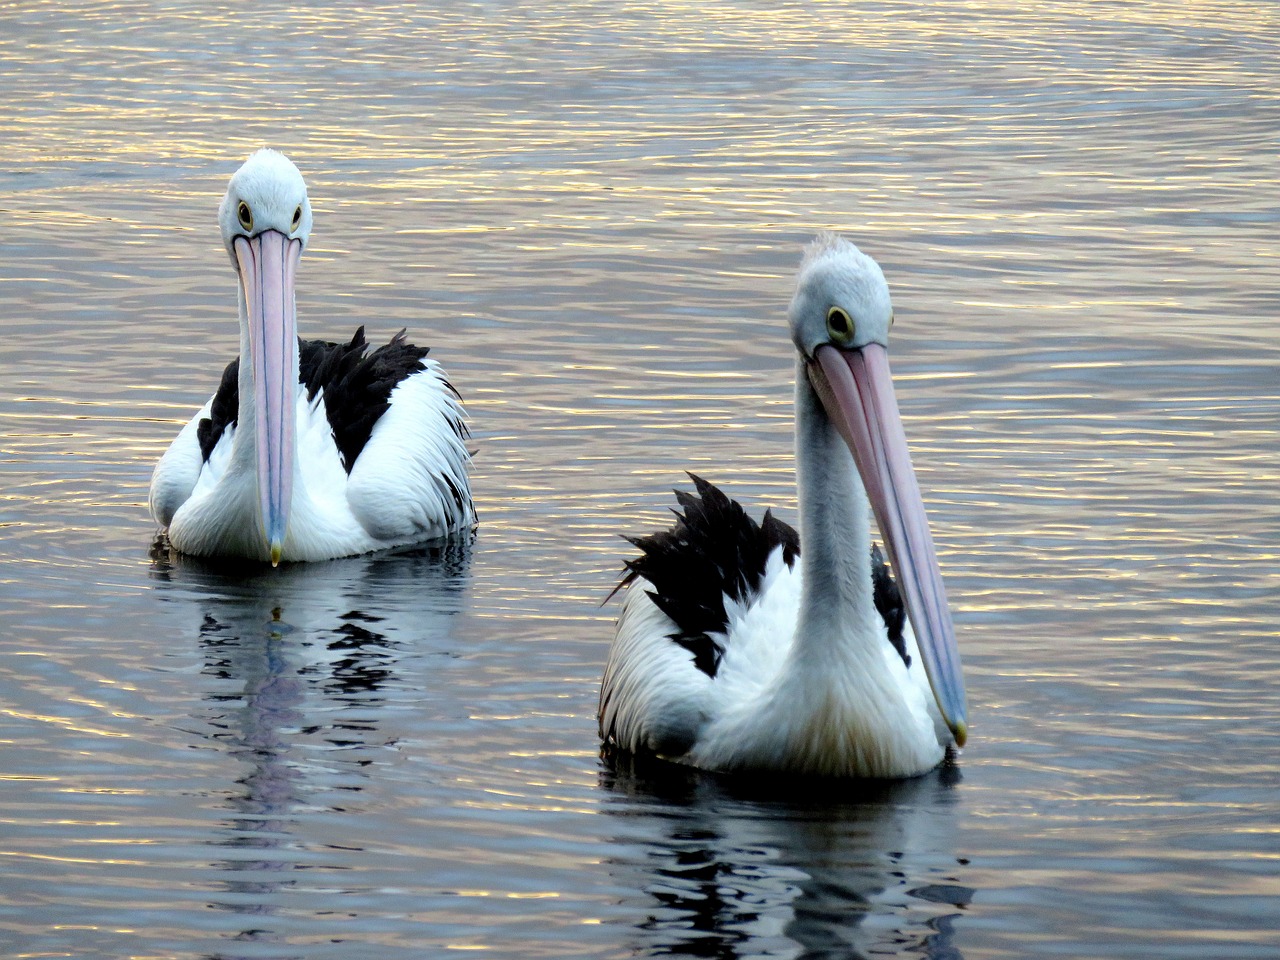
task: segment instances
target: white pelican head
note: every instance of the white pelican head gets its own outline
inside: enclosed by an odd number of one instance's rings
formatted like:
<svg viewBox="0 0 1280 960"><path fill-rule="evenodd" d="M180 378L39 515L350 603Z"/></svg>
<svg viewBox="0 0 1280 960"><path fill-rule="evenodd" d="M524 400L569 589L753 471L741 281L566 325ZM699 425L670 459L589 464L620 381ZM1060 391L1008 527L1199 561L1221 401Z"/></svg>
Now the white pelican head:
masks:
<svg viewBox="0 0 1280 960"><path fill-rule="evenodd" d="M219 209L219 221L223 241L234 262L235 256L233 242L237 236L254 237L269 229L289 238L297 238L304 248L312 230L312 212L304 180L297 168L287 157L275 150L264 148L251 155L233 175Z"/></svg>

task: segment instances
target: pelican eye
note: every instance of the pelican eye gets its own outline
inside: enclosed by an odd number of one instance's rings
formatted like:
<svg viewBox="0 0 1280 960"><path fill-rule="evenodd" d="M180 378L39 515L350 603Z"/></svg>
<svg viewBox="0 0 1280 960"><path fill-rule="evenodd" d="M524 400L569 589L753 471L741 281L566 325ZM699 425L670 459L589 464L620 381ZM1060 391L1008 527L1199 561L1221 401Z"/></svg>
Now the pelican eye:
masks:
<svg viewBox="0 0 1280 960"><path fill-rule="evenodd" d="M240 201L237 207L237 216L240 226L246 231L251 231L253 227L253 217L252 212L248 204L244 201Z"/></svg>
<svg viewBox="0 0 1280 960"><path fill-rule="evenodd" d="M855 325L849 315L841 308L832 306L829 310L827 316L827 332L832 342L841 346L849 346L855 338Z"/></svg>
<svg viewBox="0 0 1280 960"><path fill-rule="evenodd" d="M292 230L296 231L300 224L302 217L302 209L301 205L298 205L293 215L292 222Z"/></svg>

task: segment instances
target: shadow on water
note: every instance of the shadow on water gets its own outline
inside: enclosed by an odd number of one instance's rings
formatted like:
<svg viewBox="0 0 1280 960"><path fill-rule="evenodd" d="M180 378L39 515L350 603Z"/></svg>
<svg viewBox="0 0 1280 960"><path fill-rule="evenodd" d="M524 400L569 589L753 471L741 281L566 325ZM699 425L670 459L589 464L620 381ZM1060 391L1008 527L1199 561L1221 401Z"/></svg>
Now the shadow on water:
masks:
<svg viewBox="0 0 1280 960"><path fill-rule="evenodd" d="M718 958L776 955L761 945L777 940L776 954L815 960L860 960L894 955L956 960L962 956L953 944L953 924L976 894L956 876L967 861L954 854L956 789L962 774L952 765L909 781L848 783L814 780L761 783L713 776L658 761L606 753L601 783L612 796L605 812L621 818L640 818L650 826L636 838L626 829L614 842L625 854L609 861L614 878L652 898L647 918L636 926L638 955L676 955Z"/></svg>
<svg viewBox="0 0 1280 960"><path fill-rule="evenodd" d="M283 896L298 884L299 870L342 871L349 855L363 852L335 836L325 836L322 847L300 835L301 819L342 813L366 787L375 764L374 753L392 745L395 736L380 730L389 710L413 703L422 693L415 681L402 678L405 660L455 656L450 621L463 610L470 578L471 542L271 569L264 565L207 561L172 554L163 541L156 541L151 572L162 601L188 605L210 685L196 719L204 724L203 737L233 760L240 774L221 798L228 814L210 842L217 850L212 866L219 872L211 908L246 917L246 927L231 940L290 949L270 918L287 909ZM231 949L210 956L218 960L246 955ZM270 954L278 960L293 954Z"/></svg>

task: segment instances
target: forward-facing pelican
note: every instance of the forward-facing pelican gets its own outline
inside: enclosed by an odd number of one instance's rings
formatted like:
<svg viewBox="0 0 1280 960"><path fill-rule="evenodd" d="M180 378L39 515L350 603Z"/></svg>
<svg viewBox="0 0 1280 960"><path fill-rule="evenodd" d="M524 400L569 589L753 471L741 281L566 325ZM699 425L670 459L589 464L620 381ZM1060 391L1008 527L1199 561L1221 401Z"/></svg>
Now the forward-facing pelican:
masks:
<svg viewBox="0 0 1280 960"><path fill-rule="evenodd" d="M191 555L298 561L320 560L417 543L473 528L475 519L468 478L467 433L461 401L438 364L400 334L370 353L362 325L347 344L298 340L293 279L312 227L312 212L302 175L282 153L263 149L252 155L232 177L219 211L222 240L239 280L240 355L226 369L216 393L179 433L153 471L149 509L177 551Z"/></svg>
<svg viewBox="0 0 1280 960"><path fill-rule="evenodd" d="M759 526L717 488L695 477L697 495L676 492L682 510L673 529L630 541L642 551L619 586L630 584L603 679L599 712L601 737L612 746L722 772L781 772L838 777L899 778L923 774L938 765L952 741L962 746L966 740L965 694L950 612L892 386L886 345L893 316L888 286L877 263L835 235L821 235L806 252L789 312L791 336L798 353L795 398L800 535L767 512ZM901 594L870 537L868 500L883 534Z"/></svg>

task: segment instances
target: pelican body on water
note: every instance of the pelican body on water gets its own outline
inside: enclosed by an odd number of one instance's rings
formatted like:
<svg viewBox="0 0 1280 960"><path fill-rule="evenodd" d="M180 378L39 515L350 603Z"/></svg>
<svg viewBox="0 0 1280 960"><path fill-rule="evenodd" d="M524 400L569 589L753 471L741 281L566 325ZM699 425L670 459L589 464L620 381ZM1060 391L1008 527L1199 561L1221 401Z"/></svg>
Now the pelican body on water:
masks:
<svg viewBox="0 0 1280 960"><path fill-rule="evenodd" d="M238 277L240 354L225 370L218 390L181 431L154 468L149 497L150 511L178 552L199 556L248 558L273 562L321 560L418 543L470 530L476 523L468 476L467 430L461 400L437 362L400 334L371 352L362 325L347 343L298 339L295 308L294 278L312 228L312 212L302 175L284 155L266 148L253 154L232 177L219 211L222 240Z"/></svg>
<svg viewBox="0 0 1280 960"><path fill-rule="evenodd" d="M681 509L673 529L629 540L641 550L618 587L629 586L602 682L599 709L600 734L608 746L633 753L652 754L714 772L779 772L832 777L901 778L923 774L940 764L952 742L963 747L967 734L964 685L949 607L893 390L886 346L893 315L888 286L878 265L846 240L824 233L808 248L788 315L797 356L795 441L800 533L766 513L760 525L712 484L694 476L695 494L676 492ZM868 503L884 538L890 564L871 543Z"/></svg>

